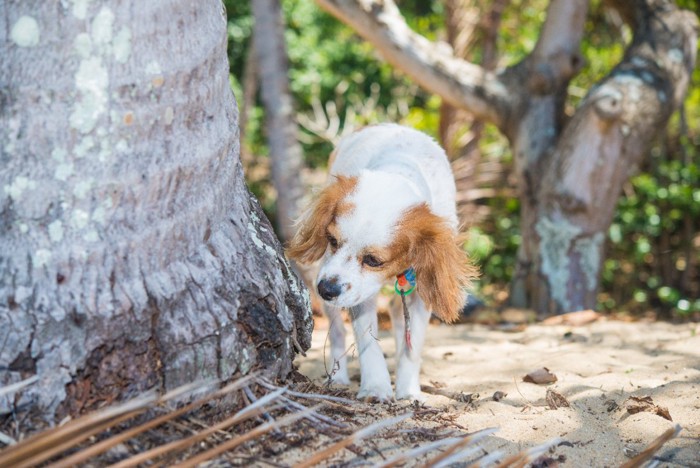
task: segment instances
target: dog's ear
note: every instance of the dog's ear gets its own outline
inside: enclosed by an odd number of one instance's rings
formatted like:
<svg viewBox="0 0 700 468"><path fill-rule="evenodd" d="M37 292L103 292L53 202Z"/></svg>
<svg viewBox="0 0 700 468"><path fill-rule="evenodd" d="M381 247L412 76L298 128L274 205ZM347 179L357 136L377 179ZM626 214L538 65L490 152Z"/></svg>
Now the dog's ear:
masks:
<svg viewBox="0 0 700 468"><path fill-rule="evenodd" d="M337 216L351 210L352 206L343 200L355 189L358 180L354 177L336 176L334 181L320 192L311 206L298 222L297 232L291 241L287 250L288 256L301 263L311 263L321 258L325 252L328 244L327 233L327 227Z"/></svg>
<svg viewBox="0 0 700 468"><path fill-rule="evenodd" d="M477 268L471 264L466 252L462 248L454 230L447 220L432 213L427 205L423 204L408 210L405 214L399 226L405 238L410 239L408 246L409 259L416 272L417 292L431 311L445 322L453 322L458 318L466 296L465 289L471 284L471 280L477 276Z"/></svg>

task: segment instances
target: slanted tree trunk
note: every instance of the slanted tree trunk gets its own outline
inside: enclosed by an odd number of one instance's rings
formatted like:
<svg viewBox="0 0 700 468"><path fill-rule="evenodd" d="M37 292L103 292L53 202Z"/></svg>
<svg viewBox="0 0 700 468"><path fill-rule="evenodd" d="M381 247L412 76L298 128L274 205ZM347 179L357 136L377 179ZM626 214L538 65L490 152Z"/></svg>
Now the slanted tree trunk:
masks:
<svg viewBox="0 0 700 468"><path fill-rule="evenodd" d="M697 35L697 19L693 13L681 10L670 0L608 0L607 5L618 10L634 31L634 38L621 62L591 90L571 118L563 114L568 84L584 64L579 52L588 5L588 0L551 0L536 48L520 63L499 72L493 72L463 60L409 29L392 0L316 0L325 8L374 44L386 60L453 105L470 110L477 117L497 125L511 143L515 160L521 206L522 242L510 300L517 306L533 308L544 315L595 307L605 238L622 185L632 169L648 152L654 137L684 98L695 62Z"/></svg>
<svg viewBox="0 0 700 468"><path fill-rule="evenodd" d="M302 149L297 139L298 128L289 85L289 68L284 37L284 20L279 0L252 0L252 7L255 20L254 33L254 44L261 85L261 94L265 110L267 139L270 152L270 166L273 185L277 193L276 204L276 224L283 240L291 240L295 232L294 224L301 214L299 205L303 192L301 173L304 166Z"/></svg>
<svg viewBox="0 0 700 468"><path fill-rule="evenodd" d="M0 399L0 411L7 412L16 404L34 403L49 419L149 388L168 389L199 378L225 378L260 366L279 377L289 374L295 351L309 347L311 320L307 294L290 269L266 219L245 186L239 157L237 111L228 80L225 18L219 0L154 2L96 0L91 2L3 2L0 11L0 191L0 386L37 374L39 382L12 399Z"/></svg>

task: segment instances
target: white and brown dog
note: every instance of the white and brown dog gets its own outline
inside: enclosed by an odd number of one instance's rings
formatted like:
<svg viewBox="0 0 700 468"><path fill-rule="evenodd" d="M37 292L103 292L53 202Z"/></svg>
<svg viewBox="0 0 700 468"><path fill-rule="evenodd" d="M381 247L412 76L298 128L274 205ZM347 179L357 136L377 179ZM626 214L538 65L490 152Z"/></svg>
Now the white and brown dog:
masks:
<svg viewBox="0 0 700 468"><path fill-rule="evenodd" d="M405 332L404 316L396 310L391 313L397 345L396 397L400 399L420 398L420 356L431 311L447 323L457 318L465 299L465 288L476 272L458 243L454 180L446 154L435 141L419 131L395 124L383 124L365 128L343 139L336 148L329 184L322 190L301 222L299 229L288 250L289 256L304 264L323 258L317 281L318 293L326 301L325 309L330 321L331 355L338 366L331 379L340 384L349 384L345 345L345 330L340 313L340 308L349 308L360 361L361 383L358 398L374 398L384 401L392 399L393 393L387 365L377 340L376 297L384 283L393 282L407 272L412 284L414 272L416 294L406 296L410 318L410 335Z"/></svg>

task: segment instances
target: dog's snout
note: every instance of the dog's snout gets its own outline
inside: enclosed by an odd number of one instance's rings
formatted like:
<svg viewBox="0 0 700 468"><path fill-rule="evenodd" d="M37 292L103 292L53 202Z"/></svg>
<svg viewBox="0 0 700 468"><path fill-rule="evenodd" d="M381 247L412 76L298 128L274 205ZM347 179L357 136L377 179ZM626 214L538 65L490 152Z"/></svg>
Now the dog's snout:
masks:
<svg viewBox="0 0 700 468"><path fill-rule="evenodd" d="M342 288L340 284L339 285L336 277L331 279L323 279L318 283L317 288L319 295L325 300L331 300L336 298L341 294Z"/></svg>

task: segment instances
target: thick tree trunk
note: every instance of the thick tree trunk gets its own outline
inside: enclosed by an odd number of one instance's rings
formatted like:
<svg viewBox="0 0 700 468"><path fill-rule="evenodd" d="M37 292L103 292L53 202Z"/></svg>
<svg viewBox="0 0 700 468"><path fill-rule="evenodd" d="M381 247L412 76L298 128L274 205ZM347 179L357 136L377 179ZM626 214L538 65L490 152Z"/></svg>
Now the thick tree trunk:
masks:
<svg viewBox="0 0 700 468"><path fill-rule="evenodd" d="M295 350L309 347L311 324L308 296L286 262L273 232L245 185L238 155L237 111L228 80L225 22L220 1L139 2L124 0L81 2L46 2L6 2L0 10L0 108L0 386L37 374L39 382L13 399L0 399L0 411L7 412L16 404L35 403L50 418L153 387L167 389L198 378L225 378L261 365L277 376L289 374Z"/></svg>
<svg viewBox="0 0 700 468"><path fill-rule="evenodd" d="M302 149L297 139L298 130L288 78L289 69L284 36L284 20L279 0L253 0L252 4L255 20L254 41L261 84L261 93L265 109L267 138L270 151L271 174L273 185L277 192L276 213L278 230L284 241L291 240L295 232L294 224L301 214L299 205L303 192L301 173L304 166Z"/></svg>

